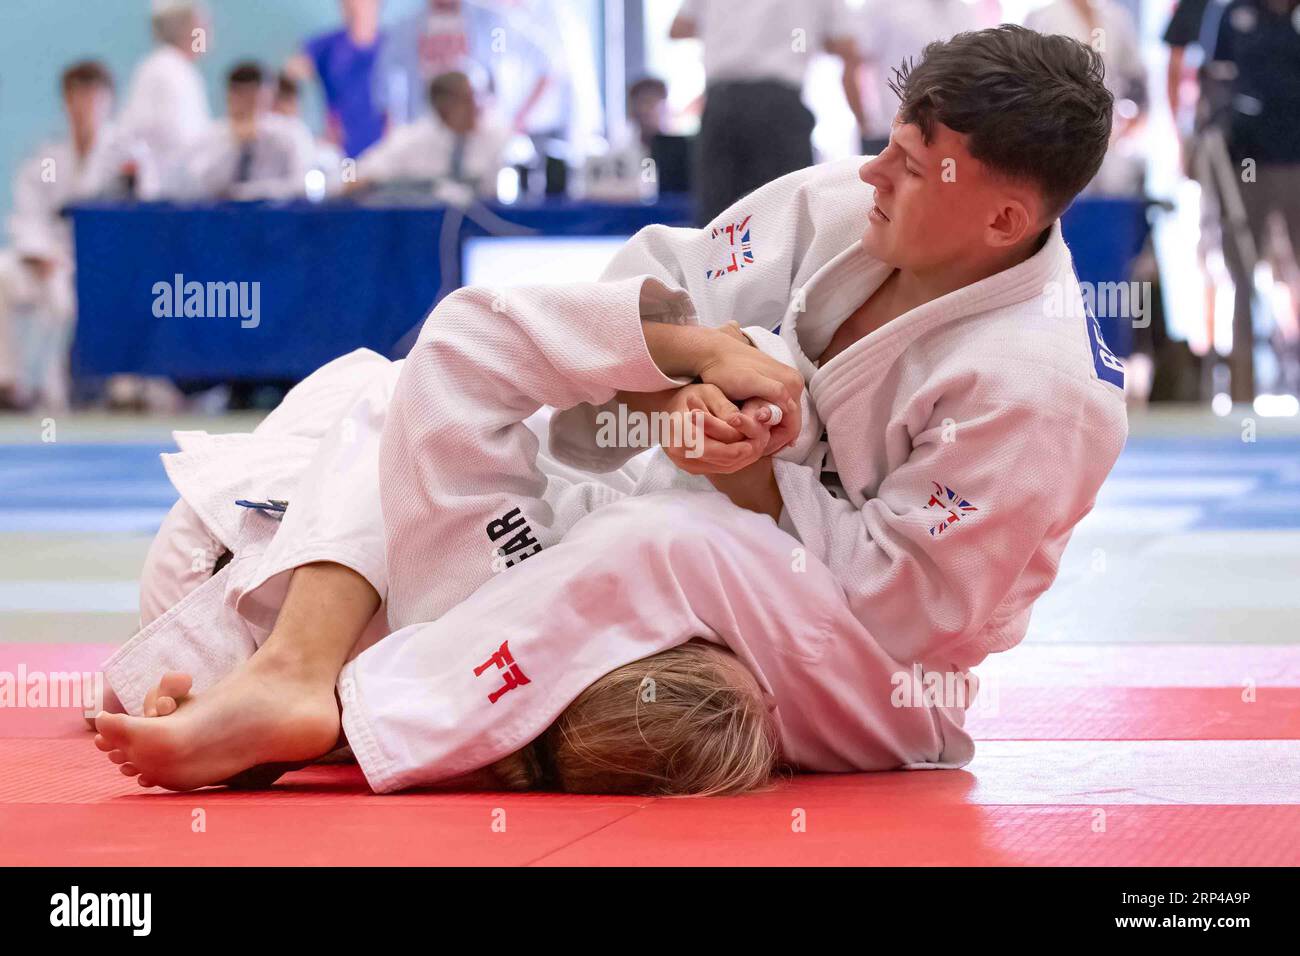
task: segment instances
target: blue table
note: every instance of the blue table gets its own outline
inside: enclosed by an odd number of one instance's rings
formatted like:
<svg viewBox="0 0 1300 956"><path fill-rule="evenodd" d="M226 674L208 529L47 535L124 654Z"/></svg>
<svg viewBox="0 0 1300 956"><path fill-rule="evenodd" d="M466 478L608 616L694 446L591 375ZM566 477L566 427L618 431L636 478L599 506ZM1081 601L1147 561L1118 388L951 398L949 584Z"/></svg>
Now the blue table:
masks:
<svg viewBox="0 0 1300 956"><path fill-rule="evenodd" d="M327 361L361 346L397 358L436 300L459 285L460 245L470 236L523 230L542 235L628 235L650 223L689 225L692 211L687 197L666 197L654 205L559 202L511 206L492 205L470 218L437 206L388 208L326 203L189 206L89 204L70 211L75 225L79 319L71 366L77 376L130 373L198 380L299 379ZM1082 200L1066 215L1065 228L1081 278L1090 281L1122 281L1139 244L1140 204L1107 200ZM231 312L221 317L166 314L170 303L178 275L183 283L244 283L245 303L258 305L256 324ZM1124 342L1102 321L1109 342L1122 354Z"/></svg>

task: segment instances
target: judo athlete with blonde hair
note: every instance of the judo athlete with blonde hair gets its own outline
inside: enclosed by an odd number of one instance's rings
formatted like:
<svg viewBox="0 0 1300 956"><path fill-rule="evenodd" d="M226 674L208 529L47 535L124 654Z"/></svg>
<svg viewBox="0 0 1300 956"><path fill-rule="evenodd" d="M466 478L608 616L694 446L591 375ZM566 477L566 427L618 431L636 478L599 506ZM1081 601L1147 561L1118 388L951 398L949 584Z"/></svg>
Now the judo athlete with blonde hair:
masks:
<svg viewBox="0 0 1300 956"><path fill-rule="evenodd" d="M148 782L183 788L226 779L252 765L323 754L337 721L331 672L350 652L346 633L327 654L313 648L310 627L262 666L306 565L332 561L367 579L375 595L355 617L377 613L338 681L344 731L371 786L380 792L449 778L519 752L600 674L697 638L727 646L755 678L772 713L783 758L798 769L838 771L962 765L973 751L961 724L965 698L893 707L890 694L907 671L968 678L970 667L1023 638L1034 599L1050 585L1073 526L1088 512L1126 437L1121 370L1086 311L1057 217L1100 166L1109 135L1111 102L1096 53L1073 41L1006 26L930 45L921 64L898 78L902 102L890 146L877 157L799 171L753 193L704 230L643 229L614 260L601 283L555 289L459 290L438 306L400 371L374 356L340 359L357 389L346 416L314 443L266 433L252 436L178 436L184 450L167 467L184 500L234 559L136 637L105 670L127 709L138 713L162 666L189 655L195 672L229 676L161 720L104 716L98 745ZM678 408L713 399L700 461L668 448L633 470L634 448L602 446L600 416L618 404ZM736 401L757 399L782 406L777 453L708 388ZM282 525L231 507L248 475L292 502ZM307 700L323 731L306 744L277 700ZM780 339L749 329L755 349L719 327L734 319L780 329ZM523 420L553 405L546 456ZM334 482L370 469L371 495L349 495ZM772 354L783 346L809 387L804 394ZM604 483L575 480L560 465L613 475ZM638 472L629 498L616 485Z"/></svg>

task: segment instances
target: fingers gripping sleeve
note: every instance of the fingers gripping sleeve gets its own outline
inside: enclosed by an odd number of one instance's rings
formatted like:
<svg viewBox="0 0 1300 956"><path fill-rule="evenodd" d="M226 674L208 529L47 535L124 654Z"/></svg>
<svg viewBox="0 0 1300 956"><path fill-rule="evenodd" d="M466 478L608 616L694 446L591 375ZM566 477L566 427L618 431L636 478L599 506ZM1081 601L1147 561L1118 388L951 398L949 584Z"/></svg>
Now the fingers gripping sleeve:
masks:
<svg viewBox="0 0 1300 956"><path fill-rule="evenodd" d="M654 366L641 332L639 306L644 278L622 282L500 291L472 288L452 293L430 316L402 371L384 427L380 447L381 493L389 583L389 623L394 629L435 619L490 577L539 552L563 533L546 499L547 479L537 466L538 441L522 422L545 403L563 409L581 402L604 403L619 389L654 392L676 385Z"/></svg>
<svg viewBox="0 0 1300 956"><path fill-rule="evenodd" d="M625 244L603 272L602 281L621 281L633 277L652 277L686 297L689 312L666 310L657 299L644 299L642 319L664 321L687 321L715 328L732 321L771 330L779 325L794 296L818 268L858 240L871 200L872 191L857 179L858 160L852 159L795 171L764 186L738 201L703 229L654 225L644 228ZM552 417L550 447L559 459L586 470L607 471L623 466L630 456L623 450L599 449L595 446L596 416L614 409L581 405Z"/></svg>

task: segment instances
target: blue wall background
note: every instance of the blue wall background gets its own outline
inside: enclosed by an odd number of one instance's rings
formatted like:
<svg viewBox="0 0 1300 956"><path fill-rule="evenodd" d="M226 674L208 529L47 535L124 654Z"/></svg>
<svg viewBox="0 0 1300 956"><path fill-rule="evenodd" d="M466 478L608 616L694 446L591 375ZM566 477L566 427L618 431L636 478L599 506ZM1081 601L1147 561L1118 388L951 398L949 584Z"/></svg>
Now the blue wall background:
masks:
<svg viewBox="0 0 1300 956"><path fill-rule="evenodd" d="M10 182L21 160L48 138L63 135L65 129L58 80L64 65L90 55L103 60L113 72L120 99L125 93L133 66L151 49L150 0L0 0L0 219L7 216L11 202ZM209 19L208 52L197 62L207 81L211 107L217 116L225 111L220 81L233 62L246 58L260 59L268 68L277 68L311 35L340 24L338 0L206 0ZM385 0L385 23L417 9L422 0ZM318 129L321 111L317 89L304 90L304 111L307 121Z"/></svg>

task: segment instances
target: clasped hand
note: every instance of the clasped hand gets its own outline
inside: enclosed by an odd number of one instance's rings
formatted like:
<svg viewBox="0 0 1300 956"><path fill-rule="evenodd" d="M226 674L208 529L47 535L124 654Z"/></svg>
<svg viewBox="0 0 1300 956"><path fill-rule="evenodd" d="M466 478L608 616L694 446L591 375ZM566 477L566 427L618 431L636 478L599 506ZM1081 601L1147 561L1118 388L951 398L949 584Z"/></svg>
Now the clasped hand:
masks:
<svg viewBox="0 0 1300 956"><path fill-rule="evenodd" d="M732 475L781 450L798 436L802 423L800 400L804 381L798 371L769 357L753 345L735 322L712 332L696 366L697 382L683 386L668 395L663 410L680 415L690 426L681 430L682 443L663 446L666 454L681 470L698 475ZM774 426L770 405L781 408L780 422Z"/></svg>

